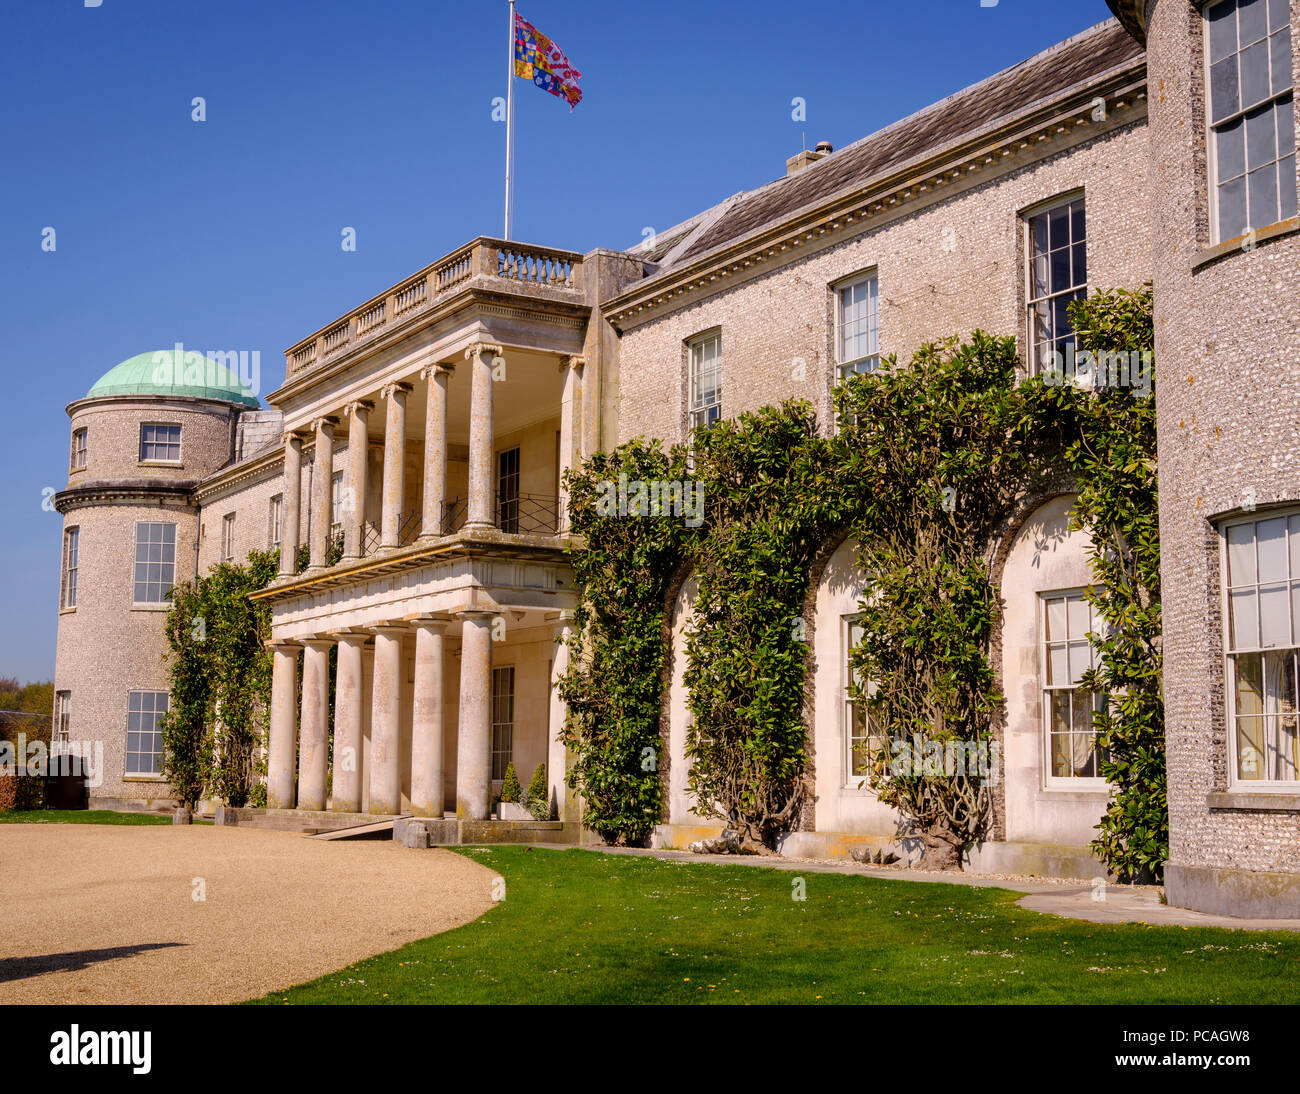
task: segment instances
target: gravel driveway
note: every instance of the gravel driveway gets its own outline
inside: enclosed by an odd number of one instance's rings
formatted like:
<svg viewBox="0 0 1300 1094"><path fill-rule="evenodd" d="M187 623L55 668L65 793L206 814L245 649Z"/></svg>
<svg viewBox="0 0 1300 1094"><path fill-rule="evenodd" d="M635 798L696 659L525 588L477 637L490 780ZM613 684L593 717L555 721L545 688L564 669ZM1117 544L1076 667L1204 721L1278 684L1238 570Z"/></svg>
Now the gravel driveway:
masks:
<svg viewBox="0 0 1300 1094"><path fill-rule="evenodd" d="M469 922L491 907L492 871L448 851L412 851L388 841L316 841L294 833L208 826L15 825L0 825L0 1003L225 1003L247 999L340 969L357 960Z"/></svg>

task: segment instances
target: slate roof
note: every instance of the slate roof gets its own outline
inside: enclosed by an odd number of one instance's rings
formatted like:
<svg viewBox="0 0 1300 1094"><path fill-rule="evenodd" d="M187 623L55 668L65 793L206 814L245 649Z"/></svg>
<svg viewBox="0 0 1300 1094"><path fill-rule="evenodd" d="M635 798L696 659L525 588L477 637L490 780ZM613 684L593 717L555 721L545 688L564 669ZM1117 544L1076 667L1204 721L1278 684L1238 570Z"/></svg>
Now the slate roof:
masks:
<svg viewBox="0 0 1300 1094"><path fill-rule="evenodd" d="M835 152L791 176L784 177L755 190L739 193L656 237L653 248L633 251L660 266L652 274L665 272L842 191L850 191L950 145L957 144L1018 115L1034 105L1118 68L1140 64L1145 52L1117 20L1111 19Z"/></svg>

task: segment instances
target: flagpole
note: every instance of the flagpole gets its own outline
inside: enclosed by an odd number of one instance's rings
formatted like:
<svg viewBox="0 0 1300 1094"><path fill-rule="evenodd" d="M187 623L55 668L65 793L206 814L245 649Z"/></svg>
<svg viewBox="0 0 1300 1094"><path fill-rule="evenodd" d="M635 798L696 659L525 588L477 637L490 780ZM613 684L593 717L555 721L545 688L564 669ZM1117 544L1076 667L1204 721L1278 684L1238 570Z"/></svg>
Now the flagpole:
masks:
<svg viewBox="0 0 1300 1094"><path fill-rule="evenodd" d="M504 239L510 242L512 229L513 209L513 163L514 141L514 85L515 81L514 64L516 24L515 0L509 0L509 12L510 22L509 33L507 115L506 121L507 129L505 190Z"/></svg>

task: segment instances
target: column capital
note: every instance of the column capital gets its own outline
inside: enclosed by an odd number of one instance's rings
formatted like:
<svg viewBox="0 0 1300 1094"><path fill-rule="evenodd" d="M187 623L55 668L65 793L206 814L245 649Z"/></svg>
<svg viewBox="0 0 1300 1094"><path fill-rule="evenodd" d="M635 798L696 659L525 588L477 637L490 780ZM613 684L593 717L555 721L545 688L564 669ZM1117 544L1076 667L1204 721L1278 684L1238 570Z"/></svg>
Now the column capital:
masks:
<svg viewBox="0 0 1300 1094"><path fill-rule="evenodd" d="M394 623L374 624L364 628L370 633L375 635L386 634L402 634L409 633L410 629L406 623L402 622Z"/></svg>
<svg viewBox="0 0 1300 1094"><path fill-rule="evenodd" d="M303 647L316 648L322 647L327 648L335 645L335 637L325 634L318 634L306 637L300 640Z"/></svg>
<svg viewBox="0 0 1300 1094"><path fill-rule="evenodd" d="M430 381L440 375L449 375L453 373L455 369L455 362L437 362L423 367L419 374L425 381Z"/></svg>
<svg viewBox="0 0 1300 1094"><path fill-rule="evenodd" d="M576 372L580 372L588 361L585 355L566 355L562 360L560 369L571 369Z"/></svg>
<svg viewBox="0 0 1300 1094"><path fill-rule="evenodd" d="M453 621L451 615L439 614L426 614L410 618L409 623L416 629L429 629L442 634Z"/></svg>
<svg viewBox="0 0 1300 1094"><path fill-rule="evenodd" d="M464 352L464 360L478 360L484 353L494 357L503 355L503 349L501 345L484 341L477 341L469 345Z"/></svg>
<svg viewBox="0 0 1300 1094"><path fill-rule="evenodd" d="M344 408L344 415L349 418L358 413L368 413L374 410L375 404L372 402L364 400L353 400L346 404Z"/></svg>
<svg viewBox="0 0 1300 1094"><path fill-rule="evenodd" d="M384 385L381 390L381 397L387 400L392 399L398 395L404 396L412 390L412 386L408 383L401 381L395 381Z"/></svg>
<svg viewBox="0 0 1300 1094"><path fill-rule="evenodd" d="M332 430L334 426L338 424L338 418L333 416L323 416L313 419L311 425L312 432L316 433L326 429Z"/></svg>
<svg viewBox="0 0 1300 1094"><path fill-rule="evenodd" d="M339 630L327 632L331 639L340 643L354 641L364 644L372 637L368 630L361 628L344 628Z"/></svg>
<svg viewBox="0 0 1300 1094"><path fill-rule="evenodd" d="M296 444L300 447L304 441L310 438L311 434L310 426L306 429L300 427L296 429L283 431L282 440L286 446Z"/></svg>
<svg viewBox="0 0 1300 1094"><path fill-rule="evenodd" d="M264 643L265 647L273 651L294 652L302 648L302 642L298 640L283 640L267 639Z"/></svg>

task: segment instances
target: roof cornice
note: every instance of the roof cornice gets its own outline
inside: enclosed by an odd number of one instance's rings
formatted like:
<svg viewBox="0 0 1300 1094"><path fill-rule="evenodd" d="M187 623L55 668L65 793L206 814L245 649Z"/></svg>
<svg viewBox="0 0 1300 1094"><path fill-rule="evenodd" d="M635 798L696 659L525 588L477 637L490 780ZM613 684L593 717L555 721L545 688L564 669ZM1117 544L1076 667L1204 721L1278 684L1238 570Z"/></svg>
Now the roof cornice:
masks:
<svg viewBox="0 0 1300 1094"><path fill-rule="evenodd" d="M1146 85L1145 57L1125 63L981 131L794 212L703 255L688 265L643 279L601 305L605 318L621 331L654 318L655 314L715 293L720 287L716 282L731 277L742 279L756 266L777 267L829 246L893 220L905 209L930 202L936 192L976 176L972 183L1023 166L1044 142L1052 142L1051 152L1059 151L1061 140L1082 129L1092 138L1130 125L1145 115ZM1098 98L1105 99L1105 119L1093 120Z"/></svg>
<svg viewBox="0 0 1300 1094"><path fill-rule="evenodd" d="M201 506L230 489L243 486L266 477L273 473L282 471L283 455L283 445L269 447L261 454L238 463L220 469L198 483L194 491L195 499Z"/></svg>
<svg viewBox="0 0 1300 1094"><path fill-rule="evenodd" d="M92 506L117 505L150 505L195 508L192 496L196 484L190 481L162 482L144 480L92 481L55 493L52 504L61 513Z"/></svg>
<svg viewBox="0 0 1300 1094"><path fill-rule="evenodd" d="M1147 27L1146 14L1147 0L1107 0L1108 7L1133 38L1145 47Z"/></svg>

